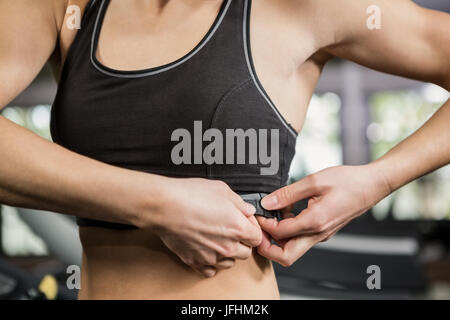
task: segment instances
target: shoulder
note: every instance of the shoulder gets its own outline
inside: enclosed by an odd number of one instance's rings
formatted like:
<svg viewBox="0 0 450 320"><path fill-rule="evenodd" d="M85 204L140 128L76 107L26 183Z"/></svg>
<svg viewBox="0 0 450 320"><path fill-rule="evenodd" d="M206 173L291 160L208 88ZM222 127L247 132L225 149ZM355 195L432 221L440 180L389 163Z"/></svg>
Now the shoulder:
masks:
<svg viewBox="0 0 450 320"><path fill-rule="evenodd" d="M0 0L0 17L7 19L8 17L16 19L17 24L24 24L28 22L32 23L33 21L38 19L47 23L52 24L56 27L61 24L64 13L68 0L41 0L37 1L33 0L16 0L12 1L6 0ZM20 16L22 19L19 20Z"/></svg>
<svg viewBox="0 0 450 320"><path fill-rule="evenodd" d="M299 32L304 34L303 30L312 35L317 50L339 44L359 41L370 33L368 26L372 21L375 16L380 19L383 24L395 29L396 22L402 17L418 17L418 12L421 12L423 9L410 0L331 0L264 0L267 2L271 2L274 7L278 6L277 10L295 24L294 28L299 28ZM388 28L383 28L387 32Z"/></svg>

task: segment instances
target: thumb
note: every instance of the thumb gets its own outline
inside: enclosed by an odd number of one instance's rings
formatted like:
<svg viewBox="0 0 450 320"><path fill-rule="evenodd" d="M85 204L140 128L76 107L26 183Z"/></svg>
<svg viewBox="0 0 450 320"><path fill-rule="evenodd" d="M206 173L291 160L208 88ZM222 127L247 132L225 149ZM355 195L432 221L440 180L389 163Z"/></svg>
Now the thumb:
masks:
<svg viewBox="0 0 450 320"><path fill-rule="evenodd" d="M261 205L267 210L278 210L292 205L296 202L309 197L313 196L317 194L317 189L312 182L312 176L310 175L292 184L279 189L273 192L265 197L261 200Z"/></svg>

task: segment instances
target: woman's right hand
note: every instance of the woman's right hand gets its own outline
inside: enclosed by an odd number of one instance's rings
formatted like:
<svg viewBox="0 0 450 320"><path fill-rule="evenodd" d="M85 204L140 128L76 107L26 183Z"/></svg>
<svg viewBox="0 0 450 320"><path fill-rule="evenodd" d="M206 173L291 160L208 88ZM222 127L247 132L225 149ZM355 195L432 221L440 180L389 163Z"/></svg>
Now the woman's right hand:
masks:
<svg viewBox="0 0 450 320"><path fill-rule="evenodd" d="M211 277L215 275L218 269L226 269L232 267L236 259L248 259L252 253L252 248L258 246L262 240L262 232L254 216L255 208L251 205L243 201L241 197L232 191L227 184L221 181L196 178L181 179L167 178L161 185L157 208L152 210L151 225L148 225L160 238L164 244L186 264L207 277ZM139 227L146 228L145 224Z"/></svg>

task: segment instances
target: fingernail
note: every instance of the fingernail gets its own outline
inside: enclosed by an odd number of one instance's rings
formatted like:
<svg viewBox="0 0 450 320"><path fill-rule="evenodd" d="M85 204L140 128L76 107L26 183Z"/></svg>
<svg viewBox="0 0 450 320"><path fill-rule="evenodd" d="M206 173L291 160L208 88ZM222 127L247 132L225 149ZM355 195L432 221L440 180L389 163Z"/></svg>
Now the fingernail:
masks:
<svg viewBox="0 0 450 320"><path fill-rule="evenodd" d="M210 278L214 276L215 276L216 272L217 271L210 269L208 269L204 271L205 275Z"/></svg>
<svg viewBox="0 0 450 320"><path fill-rule="evenodd" d="M278 201L276 196L274 195L268 195L261 200L261 204L265 209L269 210L276 206Z"/></svg>

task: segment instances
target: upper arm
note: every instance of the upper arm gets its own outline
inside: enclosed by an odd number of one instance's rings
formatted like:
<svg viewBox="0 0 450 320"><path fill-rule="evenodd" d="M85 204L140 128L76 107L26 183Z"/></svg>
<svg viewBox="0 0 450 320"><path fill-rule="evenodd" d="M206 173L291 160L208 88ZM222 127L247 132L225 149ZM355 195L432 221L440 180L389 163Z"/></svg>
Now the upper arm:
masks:
<svg viewBox="0 0 450 320"><path fill-rule="evenodd" d="M56 48L58 36L64 14L65 0L0 0L0 109L2 108L30 84L45 64Z"/></svg>
<svg viewBox="0 0 450 320"><path fill-rule="evenodd" d="M449 89L450 85L450 15L446 13L423 8L408 0L337 0L326 4L321 0L314 3L322 3L323 11L328 17L326 27L333 29L333 43L324 50L335 56L350 60L373 69L410 78L437 84ZM379 8L381 29L370 29L367 25L367 21L372 15L366 11L372 4Z"/></svg>

